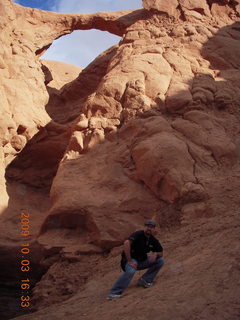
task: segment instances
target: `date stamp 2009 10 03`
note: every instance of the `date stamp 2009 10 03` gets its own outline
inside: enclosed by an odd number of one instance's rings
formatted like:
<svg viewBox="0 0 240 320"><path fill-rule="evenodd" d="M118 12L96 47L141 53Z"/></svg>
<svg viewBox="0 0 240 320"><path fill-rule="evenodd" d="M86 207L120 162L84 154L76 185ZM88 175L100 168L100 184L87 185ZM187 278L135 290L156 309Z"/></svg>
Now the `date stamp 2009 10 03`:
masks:
<svg viewBox="0 0 240 320"><path fill-rule="evenodd" d="M20 227L21 245L19 255L20 253L20 270L21 274L20 287L20 304L21 308L26 308L30 307L30 294L31 286L29 277L30 267L30 242L29 244L30 236L30 214L26 211L28 210L21 209L20 214Z"/></svg>

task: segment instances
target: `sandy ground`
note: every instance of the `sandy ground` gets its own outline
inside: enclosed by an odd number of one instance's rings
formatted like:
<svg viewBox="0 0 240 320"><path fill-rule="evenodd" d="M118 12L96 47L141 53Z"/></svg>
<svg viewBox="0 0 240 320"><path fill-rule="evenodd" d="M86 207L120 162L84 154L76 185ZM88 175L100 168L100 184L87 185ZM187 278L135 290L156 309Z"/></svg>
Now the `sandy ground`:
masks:
<svg viewBox="0 0 240 320"><path fill-rule="evenodd" d="M228 176L216 177L215 186L212 192L214 196L215 210L211 215L194 219L188 218L184 219L182 226L159 231L158 237L163 245L166 262L152 287L148 289L140 288L136 286L138 279L143 272L138 271L129 287L120 299L110 301L106 300L109 289L120 273L119 264L119 253L122 248L116 248L107 256L96 259L86 256L85 263L93 271L91 276L85 284L70 298L62 302L40 310L32 314L19 317L16 319L53 320L58 320L62 319L75 320L83 319L88 320L98 319L111 320L143 320L147 319L156 320L184 319L203 320L234 320L240 319L240 259L239 252L240 246L239 237L240 233L239 212L239 174ZM68 280L72 280L71 273ZM231 180L231 185L226 182Z"/></svg>

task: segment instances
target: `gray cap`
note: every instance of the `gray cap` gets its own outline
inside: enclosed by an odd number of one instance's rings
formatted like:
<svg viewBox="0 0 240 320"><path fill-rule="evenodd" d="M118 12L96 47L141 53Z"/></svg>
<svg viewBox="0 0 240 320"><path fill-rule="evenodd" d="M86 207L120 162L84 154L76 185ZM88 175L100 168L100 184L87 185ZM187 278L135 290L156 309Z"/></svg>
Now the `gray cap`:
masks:
<svg viewBox="0 0 240 320"><path fill-rule="evenodd" d="M145 225L150 225L156 227L156 223L152 220L147 220L148 221L145 221L144 225L147 226Z"/></svg>

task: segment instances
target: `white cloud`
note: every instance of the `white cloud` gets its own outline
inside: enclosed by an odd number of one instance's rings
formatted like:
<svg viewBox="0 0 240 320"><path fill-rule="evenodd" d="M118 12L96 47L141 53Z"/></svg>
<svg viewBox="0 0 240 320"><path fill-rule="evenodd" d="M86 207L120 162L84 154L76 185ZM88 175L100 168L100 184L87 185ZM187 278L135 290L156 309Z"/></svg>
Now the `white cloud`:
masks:
<svg viewBox="0 0 240 320"><path fill-rule="evenodd" d="M44 59L54 60L66 62L72 64L78 65L82 67L86 66L95 59L95 57L108 48L120 41L120 38L107 32L95 30L90 30L86 31L76 31L69 35L61 37L60 39L55 40L52 45L42 57ZM67 0L59 0L54 8L54 11L66 13L87 13L103 11L115 11L142 8L142 0Z"/></svg>
<svg viewBox="0 0 240 320"><path fill-rule="evenodd" d="M87 0L60 0L56 5L56 7L59 12L72 13L88 13L102 11L117 11L131 9L142 8L142 0Z"/></svg>

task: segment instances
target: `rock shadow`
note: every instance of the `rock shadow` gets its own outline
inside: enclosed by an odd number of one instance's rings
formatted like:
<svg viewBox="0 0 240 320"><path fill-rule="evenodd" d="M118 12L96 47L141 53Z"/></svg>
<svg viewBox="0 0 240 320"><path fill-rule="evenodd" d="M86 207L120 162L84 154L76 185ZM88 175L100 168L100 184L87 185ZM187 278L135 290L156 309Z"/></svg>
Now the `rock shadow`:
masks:
<svg viewBox="0 0 240 320"><path fill-rule="evenodd" d="M20 152L16 158L8 167L6 171L6 176L8 183L18 180L21 184L21 188L26 189L25 184L37 188L37 191L44 191L43 197L35 198L35 201L43 201L44 197L48 197L50 188L60 162L68 144L71 133L69 127L62 125L78 117L81 110L81 105L87 97L87 96L95 91L106 71L108 62L111 56L115 53L116 49L112 49L109 53L109 58L106 62L104 57L99 57L80 74L79 78L75 80L61 89L61 94L59 97L59 92L50 92L56 95L49 103L46 107L47 111L54 121L51 122L29 141L25 148ZM155 116L160 115L171 118L176 117L182 118L186 112L197 110L211 112L231 112L238 116L238 120L240 120L239 104L240 62L240 49L239 45L240 35L240 23L237 22L230 26L225 27L220 30L203 45L201 52L204 58L210 61L212 68L216 70L216 75L224 80L217 83L213 77L208 75L199 73L192 81L191 85L196 83L198 89L193 94L193 101L176 112L170 112L170 110L162 110L156 111ZM0 250L6 266L11 265L11 268L6 267L2 269L0 276L4 289L2 301L6 304L6 296L10 296L15 299L16 289L18 285L19 277L16 272L16 268L20 269L13 261L18 251L17 243L19 240L18 236L14 241L14 232L17 232L17 225L19 220L15 191L8 187L9 197L9 208L15 208L15 212L12 216L7 208L0 218L5 224L9 219L15 227L11 235L10 240L14 242L13 250L6 249L4 243L1 245ZM63 109L58 114L54 109L67 103L66 110L72 102L64 100L65 92L68 96L71 92L76 95L75 89L78 84L83 95L71 111L65 118ZM168 221L168 215L173 212L180 212L180 207L178 202L175 206L173 205L165 204L162 217ZM236 48L233 53L233 46L228 42L224 45L226 39L229 33L236 44ZM2 313L2 319L9 319L17 313L7 313L6 308ZM89 75L92 75L93 79L92 86L86 87ZM44 252L42 252L35 261L34 268L36 268ZM46 213L50 206L49 203L46 208L42 207L41 211ZM48 253L50 258L58 253L53 251ZM95 77L95 73L98 68L102 68L99 72L99 76ZM38 279L43 272L43 269L38 272ZM148 117L148 115L143 113L140 117ZM27 197L29 193L24 193L23 196ZM37 226L41 227L42 220ZM233 135L239 137L235 131ZM17 307L15 302L13 308ZM101 61L101 66L97 65ZM86 85L81 88L81 84Z"/></svg>
<svg viewBox="0 0 240 320"><path fill-rule="evenodd" d="M46 87L49 94L49 100L46 106L46 110L50 117L56 122L61 124L65 124L72 121L80 115L82 106L90 95L95 92L102 79L106 74L109 62L115 54L117 50L117 44L105 51L101 54L92 62L88 66L82 70L77 78L69 83L66 84L61 88L59 90L48 85L49 81L52 78L50 70L49 71L45 65L43 68L46 80Z"/></svg>

